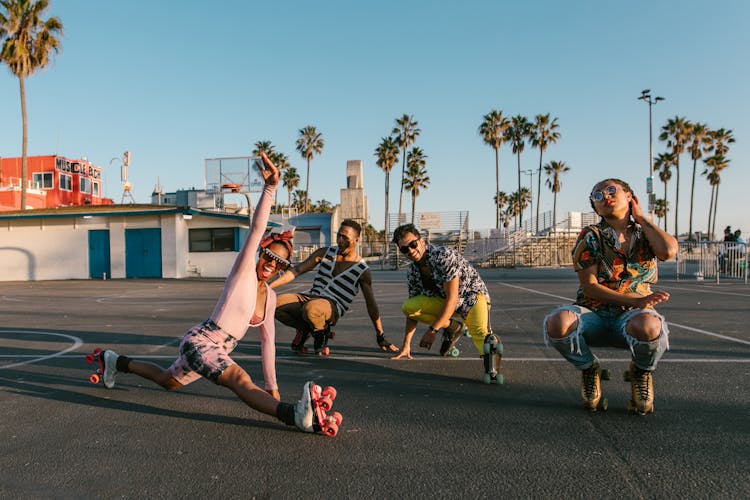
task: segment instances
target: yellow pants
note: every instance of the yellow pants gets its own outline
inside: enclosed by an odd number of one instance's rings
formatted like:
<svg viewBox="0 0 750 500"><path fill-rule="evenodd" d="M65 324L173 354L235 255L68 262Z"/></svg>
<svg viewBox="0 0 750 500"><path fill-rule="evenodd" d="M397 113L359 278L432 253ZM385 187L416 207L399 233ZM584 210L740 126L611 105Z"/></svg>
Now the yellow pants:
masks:
<svg viewBox="0 0 750 500"><path fill-rule="evenodd" d="M406 317L429 325L433 323L440 313L445 303L445 299L438 297L430 297L422 295L418 295L408 299L402 306L402 310ZM484 337L489 333L488 328L489 309L490 304L486 296L479 294L476 303L468 313L465 323L474 344L479 353L483 354Z"/></svg>

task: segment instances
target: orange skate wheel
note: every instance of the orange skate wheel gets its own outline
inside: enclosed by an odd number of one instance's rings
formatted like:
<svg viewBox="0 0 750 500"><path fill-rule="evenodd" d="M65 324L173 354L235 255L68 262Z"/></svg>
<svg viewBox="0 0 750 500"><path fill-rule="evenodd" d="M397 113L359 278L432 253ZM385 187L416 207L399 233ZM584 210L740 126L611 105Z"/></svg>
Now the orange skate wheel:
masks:
<svg viewBox="0 0 750 500"><path fill-rule="evenodd" d="M87 364L92 364L95 360L95 356L92 354L86 354L85 356L85 360Z"/></svg>
<svg viewBox="0 0 750 500"><path fill-rule="evenodd" d="M334 419L337 426L340 426L343 420L343 417L341 413L337 412L333 412L333 413L329 415L329 417Z"/></svg>
<svg viewBox="0 0 750 500"><path fill-rule="evenodd" d="M95 348L92 353L94 355L96 355L102 352L103 351L99 348Z"/></svg>
<svg viewBox="0 0 750 500"><path fill-rule="evenodd" d="M321 394L321 388L319 385L313 384L311 387L311 392L314 400L320 398Z"/></svg>
<svg viewBox="0 0 750 500"><path fill-rule="evenodd" d="M330 398L332 402L336 397L337 396L337 392L335 388L331 386L327 386L326 388L322 390L322 396L326 397L326 396Z"/></svg>
<svg viewBox="0 0 750 500"><path fill-rule="evenodd" d="M323 432L327 435L331 437L335 437L338 432L339 428L335 423L331 423L323 428Z"/></svg>
<svg viewBox="0 0 750 500"><path fill-rule="evenodd" d="M89 378L89 382L93 384L98 384L100 380L100 376L97 374L91 374Z"/></svg>
<svg viewBox="0 0 750 500"><path fill-rule="evenodd" d="M331 409L332 405L332 401L329 397L325 396L324 396L320 398L319 403L320 407L325 411L329 411Z"/></svg>
<svg viewBox="0 0 750 500"><path fill-rule="evenodd" d="M328 347L324 347L321 352L323 356L329 356L330 354L330 349Z"/></svg>

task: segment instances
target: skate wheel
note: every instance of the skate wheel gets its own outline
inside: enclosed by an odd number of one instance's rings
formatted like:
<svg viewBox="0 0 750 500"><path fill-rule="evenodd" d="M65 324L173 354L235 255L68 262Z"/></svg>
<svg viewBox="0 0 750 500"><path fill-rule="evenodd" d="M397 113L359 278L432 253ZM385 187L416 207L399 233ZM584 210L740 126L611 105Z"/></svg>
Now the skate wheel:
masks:
<svg viewBox="0 0 750 500"><path fill-rule="evenodd" d="M483 377L483 383L486 384L490 384L492 380L492 378L490 374L485 373Z"/></svg>
<svg viewBox="0 0 750 500"><path fill-rule="evenodd" d="M600 373L601 380L610 380L611 374L609 370L607 369L602 369Z"/></svg>
<svg viewBox="0 0 750 500"><path fill-rule="evenodd" d="M484 343L483 346L483 354L489 354L491 351L491 345L488 343Z"/></svg>
<svg viewBox="0 0 750 500"><path fill-rule="evenodd" d="M496 377L496 383L499 385L503 385L504 383L504 379L503 374L499 373L498 374Z"/></svg>
<svg viewBox="0 0 750 500"><path fill-rule="evenodd" d="M86 354L85 356L85 360L87 364L93 364L93 363L95 360L95 356L92 354Z"/></svg>
<svg viewBox="0 0 750 500"><path fill-rule="evenodd" d="M331 386L327 386L322 390L321 395L324 397L329 397L331 401L335 400L336 396L337 396L337 392L335 388Z"/></svg>
<svg viewBox="0 0 750 500"><path fill-rule="evenodd" d="M495 349L496 354L501 355L503 354L503 344L501 343L497 345Z"/></svg>
<svg viewBox="0 0 750 500"><path fill-rule="evenodd" d="M100 376L97 374L91 374L89 378L89 382L93 384L98 384L100 380Z"/></svg>
<svg viewBox="0 0 750 500"><path fill-rule="evenodd" d="M466 329L465 327L464 331L464 335L465 337L469 337L471 336L467 327Z"/></svg>
<svg viewBox="0 0 750 500"><path fill-rule="evenodd" d="M336 423L331 423L327 425L322 429L325 434L330 437L334 437L338 434L339 427Z"/></svg>
<svg viewBox="0 0 750 500"><path fill-rule="evenodd" d="M96 356L97 355L103 351L99 348L95 348L92 353L92 354Z"/></svg>
<svg viewBox="0 0 750 500"><path fill-rule="evenodd" d="M336 424L336 425L340 426L343 420L343 417L341 413L337 412L334 412L329 416L333 418Z"/></svg>
<svg viewBox="0 0 750 500"><path fill-rule="evenodd" d="M319 406L326 412L330 410L332 406L332 400L328 397L321 397L318 402Z"/></svg>
<svg viewBox="0 0 750 500"><path fill-rule="evenodd" d="M330 349L327 347L326 347L322 349L321 354L324 356L329 356L330 352Z"/></svg>
<svg viewBox="0 0 750 500"><path fill-rule="evenodd" d="M454 358L459 356L460 352L459 349L458 349L454 347L448 353L449 356Z"/></svg>

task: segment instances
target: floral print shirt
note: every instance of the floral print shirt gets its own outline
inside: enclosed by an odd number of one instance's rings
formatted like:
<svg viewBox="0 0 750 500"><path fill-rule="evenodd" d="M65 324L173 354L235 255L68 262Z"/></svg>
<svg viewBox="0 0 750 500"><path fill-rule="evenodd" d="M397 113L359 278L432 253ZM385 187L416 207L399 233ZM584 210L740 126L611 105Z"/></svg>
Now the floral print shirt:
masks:
<svg viewBox="0 0 750 500"><path fill-rule="evenodd" d="M425 250L426 258L431 270L431 276L434 286L425 286L420 275L419 267L416 262L412 262L407 272L409 298L419 295L446 298L443 286L445 282L450 281L458 277L459 282L457 311L464 319L476 303L478 294L484 294L489 302L489 294L485 284L474 267L459 253L454 249L442 246L428 245Z"/></svg>
<svg viewBox="0 0 750 500"><path fill-rule="evenodd" d="M603 218L598 224L588 226L581 231L572 252L574 270L578 272L597 264L597 280L599 284L623 294L633 293L643 296L651 294L650 284L657 282L657 259L640 225L631 222L632 234L628 248L621 246L614 231ZM576 303L594 311L609 311L613 312L624 311L629 308L592 299L584 295L582 288L578 288Z"/></svg>

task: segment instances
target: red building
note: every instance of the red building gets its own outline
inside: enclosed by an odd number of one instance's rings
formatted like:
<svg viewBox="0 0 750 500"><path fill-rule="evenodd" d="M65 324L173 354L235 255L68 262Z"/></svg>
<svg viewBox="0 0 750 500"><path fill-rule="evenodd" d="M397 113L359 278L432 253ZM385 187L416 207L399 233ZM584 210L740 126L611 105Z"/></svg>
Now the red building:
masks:
<svg viewBox="0 0 750 500"><path fill-rule="evenodd" d="M35 209L88 205L105 205L114 203L111 199L103 198L102 168L94 165L86 159L70 159L56 155L27 157L26 198L26 208ZM0 158L0 211L21 210L22 158Z"/></svg>

